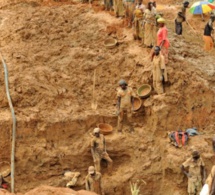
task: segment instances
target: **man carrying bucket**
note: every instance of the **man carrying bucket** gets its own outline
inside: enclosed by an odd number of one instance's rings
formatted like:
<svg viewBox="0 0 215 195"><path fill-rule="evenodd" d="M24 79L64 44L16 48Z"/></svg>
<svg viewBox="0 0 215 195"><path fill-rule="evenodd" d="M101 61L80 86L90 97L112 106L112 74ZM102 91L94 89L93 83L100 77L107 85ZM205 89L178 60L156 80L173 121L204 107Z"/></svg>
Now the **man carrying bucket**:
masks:
<svg viewBox="0 0 215 195"><path fill-rule="evenodd" d="M134 97L135 95L132 89L133 88L128 87L126 81L122 79L122 80L119 81L119 84L120 88L117 93L117 102L118 126L118 132L122 132L124 116L125 111L127 114L127 118L130 128L130 132L133 132L134 130L131 120L132 118L132 114L134 103Z"/></svg>
<svg viewBox="0 0 215 195"><path fill-rule="evenodd" d="M99 128L95 128L93 132L94 137L92 138L91 143L91 151L93 158L95 166L96 171L100 172L101 171L101 167L100 164L102 159L105 159L108 163L108 168L109 172L112 171L112 163L113 163L112 159L111 159L106 151L106 144L104 136L101 133L100 135L100 130Z"/></svg>

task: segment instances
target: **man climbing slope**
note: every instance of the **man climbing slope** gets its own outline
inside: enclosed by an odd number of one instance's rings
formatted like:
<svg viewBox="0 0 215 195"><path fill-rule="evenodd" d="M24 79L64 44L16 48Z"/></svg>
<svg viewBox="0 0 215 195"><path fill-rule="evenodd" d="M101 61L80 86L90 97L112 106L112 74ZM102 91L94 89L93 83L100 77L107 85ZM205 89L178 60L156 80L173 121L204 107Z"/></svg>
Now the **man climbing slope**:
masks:
<svg viewBox="0 0 215 195"><path fill-rule="evenodd" d="M135 95L131 87L128 87L127 82L123 79L119 81L119 84L120 88L117 93L117 103L118 121L118 132L122 132L124 118L124 114L126 111L127 115L127 119L129 124L130 132L133 132L134 130L131 120L132 120L132 112L134 104L134 97Z"/></svg>
<svg viewBox="0 0 215 195"><path fill-rule="evenodd" d="M106 151L106 144L104 135L100 134L100 130L99 128L95 128L93 132L94 134L94 136L91 141L91 151L93 158L95 166L96 171L100 172L101 171L101 167L100 164L102 159L105 159L108 163L108 167L109 171L112 171L112 163L113 163L112 159L111 159Z"/></svg>
<svg viewBox="0 0 215 195"><path fill-rule="evenodd" d="M178 35L182 35L183 28L182 24L185 20L186 22L186 9L188 8L189 4L188 0L187 2L186 0L183 4L183 8L182 6L180 13L179 11L175 20L175 33Z"/></svg>
<svg viewBox="0 0 215 195"><path fill-rule="evenodd" d="M162 55L160 51L160 47L156 46L154 49L154 52L152 58L152 67L153 83L153 87L155 91L159 94L165 93L164 92L163 81L167 81L167 74L166 69L164 56Z"/></svg>
<svg viewBox="0 0 215 195"><path fill-rule="evenodd" d="M94 166L90 166L88 169L88 175L86 177L85 182L86 190L88 191L95 192L95 193L100 195L104 195L103 187L102 186L102 177L100 172L96 171Z"/></svg>

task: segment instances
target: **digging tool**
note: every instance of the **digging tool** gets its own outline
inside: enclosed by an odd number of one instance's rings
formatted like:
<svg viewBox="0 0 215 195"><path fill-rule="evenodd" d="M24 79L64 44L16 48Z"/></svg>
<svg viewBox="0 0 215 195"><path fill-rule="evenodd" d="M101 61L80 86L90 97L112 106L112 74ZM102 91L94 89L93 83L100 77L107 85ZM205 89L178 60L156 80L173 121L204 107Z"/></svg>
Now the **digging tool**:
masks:
<svg viewBox="0 0 215 195"><path fill-rule="evenodd" d="M15 189L15 181L14 177L15 169L15 151L16 133L16 117L13 105L11 98L9 89L8 74L7 64L6 64L1 52L0 51L0 55L2 63L4 69L5 85L6 89L6 93L8 101L12 116L13 123L12 130L12 138L11 155L11 192L14 193Z"/></svg>
<svg viewBox="0 0 215 195"><path fill-rule="evenodd" d="M96 69L94 70L93 83L93 100L91 106L92 109L95 110L97 109L97 102L95 98L95 90L96 76Z"/></svg>
<svg viewBox="0 0 215 195"><path fill-rule="evenodd" d="M192 29L195 34L196 34L196 32L189 22L186 20L187 25Z"/></svg>

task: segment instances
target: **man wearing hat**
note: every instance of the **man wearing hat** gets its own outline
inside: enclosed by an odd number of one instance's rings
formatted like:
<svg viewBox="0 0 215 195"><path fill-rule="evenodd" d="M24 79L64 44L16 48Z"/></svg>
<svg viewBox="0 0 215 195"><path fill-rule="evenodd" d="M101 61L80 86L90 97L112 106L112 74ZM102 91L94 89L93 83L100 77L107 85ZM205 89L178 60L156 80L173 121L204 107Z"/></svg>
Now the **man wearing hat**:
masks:
<svg viewBox="0 0 215 195"><path fill-rule="evenodd" d="M184 174L188 177L188 191L189 195L199 195L200 191L201 191L202 185L204 182L206 177L205 166L204 162L200 156L199 152L196 150L192 152L192 157L191 157L184 162L181 166L181 169ZM188 172L184 169L188 168L189 170L189 172Z"/></svg>
<svg viewBox="0 0 215 195"><path fill-rule="evenodd" d="M185 20L186 22L186 8L188 8L189 4L188 0L187 2L186 0L183 4L183 8L182 6L180 13L179 11L175 20L175 33L178 35L182 35L182 24Z"/></svg>
<svg viewBox="0 0 215 195"><path fill-rule="evenodd" d="M86 177L85 182L86 190L88 191L95 192L95 193L100 195L104 195L104 190L103 192L101 177L102 179L101 173L96 171L94 166L90 166L88 169L88 175Z"/></svg>
<svg viewBox="0 0 215 195"><path fill-rule="evenodd" d="M104 135L100 134L100 130L99 128L95 128L93 132L94 137L92 138L91 143L91 151L93 158L95 166L96 171L100 172L101 170L100 164L102 159L105 159L108 163L108 170L111 171L112 169L112 163L113 163L112 159L111 159L106 151L106 144Z"/></svg>
<svg viewBox="0 0 215 195"><path fill-rule="evenodd" d="M119 84L120 88L118 89L117 96L117 102L118 120L118 132L122 132L124 116L125 111L127 114L127 118L130 128L130 132L132 132L134 131L133 126L131 121L132 117L132 112L134 104L134 99L135 95L132 89L132 88L127 86L127 82L125 80L121 79L119 82Z"/></svg>

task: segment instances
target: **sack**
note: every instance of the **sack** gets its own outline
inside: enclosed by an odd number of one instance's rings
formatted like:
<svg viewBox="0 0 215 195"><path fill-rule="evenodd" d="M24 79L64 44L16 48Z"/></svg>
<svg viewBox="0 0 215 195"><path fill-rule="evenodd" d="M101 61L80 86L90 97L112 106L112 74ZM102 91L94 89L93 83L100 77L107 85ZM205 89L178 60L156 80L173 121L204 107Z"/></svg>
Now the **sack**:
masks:
<svg viewBox="0 0 215 195"><path fill-rule="evenodd" d="M4 189L8 189L8 185L5 183L3 184L2 185L3 190Z"/></svg>
<svg viewBox="0 0 215 195"><path fill-rule="evenodd" d="M209 188L208 184L204 184L204 185L200 193L200 195L209 195Z"/></svg>

